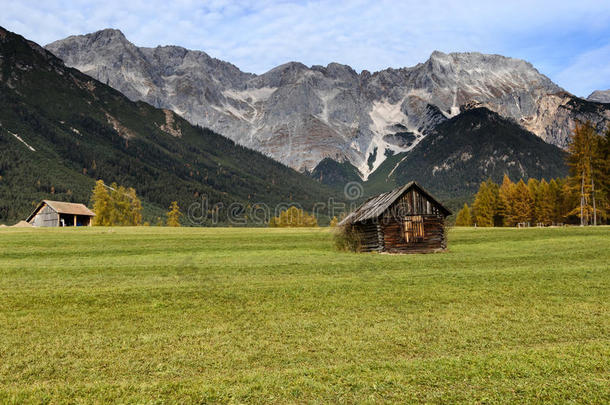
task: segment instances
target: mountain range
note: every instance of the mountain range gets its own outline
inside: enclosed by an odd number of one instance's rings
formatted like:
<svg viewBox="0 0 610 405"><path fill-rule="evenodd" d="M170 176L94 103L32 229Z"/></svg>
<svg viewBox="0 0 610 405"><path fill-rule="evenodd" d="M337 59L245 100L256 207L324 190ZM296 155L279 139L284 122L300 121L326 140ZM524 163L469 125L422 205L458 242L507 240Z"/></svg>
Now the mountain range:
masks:
<svg viewBox="0 0 610 405"><path fill-rule="evenodd" d="M260 153L246 148L210 130L192 125L171 110L156 108L146 103L132 101L118 91L75 69L66 67L62 61L40 46L0 27L0 170L0 222L13 222L26 217L41 199L51 199L88 203L95 179L103 179L108 185L112 182L135 188L143 200L145 219L152 222L165 215L171 201L177 200L185 215L195 202L197 219L209 224L214 220L211 215L217 215L221 223L228 223L231 215L240 220L248 215L247 209L263 203L273 208L274 204L296 202L309 210L316 201L325 201L336 194L326 186ZM216 213L209 212L216 206Z"/></svg>
<svg viewBox="0 0 610 405"><path fill-rule="evenodd" d="M243 72L230 63L213 58L205 53L174 46L147 48L134 46L119 30L107 29L90 34L69 37L49 44L46 48L71 66L117 89L133 100L141 100L160 108L170 109L194 124L210 128L249 148L257 150L299 171L315 172L328 166L328 159L343 165L366 181L391 156L410 151L439 125L469 109L484 107L515 123L550 144L565 148L576 121L589 121L601 131L610 123L610 106L603 104L597 96L587 101L576 97L555 84L526 61L502 56L476 53L433 53L428 60L413 67L358 73L348 66L336 63L309 67L297 62L286 63L260 75Z"/></svg>
<svg viewBox="0 0 610 405"><path fill-rule="evenodd" d="M119 30L105 30L56 42L44 48L0 27L0 209L0 222L21 219L43 198L87 202L95 179L135 187L143 199L146 219L153 221L164 214L170 202L176 199L183 208L206 199L207 205L222 204L221 222L228 223L228 208L238 202L242 219L248 215L242 208L296 202L309 210L317 201L342 200L345 185L356 180L363 186L363 198L415 179L455 209L472 196L480 182L490 177L498 182L506 172L513 178L548 178L567 175L563 150L576 120L590 121L601 131L609 122L610 104L601 102L604 92L593 93L588 101L573 96L536 71L529 63L497 55L433 53L428 61L413 67L358 73L346 65L308 66L293 61L261 75L245 73L232 64L212 58L203 52L176 47L139 48L129 42Z"/></svg>

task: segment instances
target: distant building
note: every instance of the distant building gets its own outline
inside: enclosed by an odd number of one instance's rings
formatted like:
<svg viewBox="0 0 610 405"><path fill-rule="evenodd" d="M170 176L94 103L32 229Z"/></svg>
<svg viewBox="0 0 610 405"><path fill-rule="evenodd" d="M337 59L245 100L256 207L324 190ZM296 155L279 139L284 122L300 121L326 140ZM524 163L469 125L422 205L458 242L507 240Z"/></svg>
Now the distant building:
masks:
<svg viewBox="0 0 610 405"><path fill-rule="evenodd" d="M96 215L83 204L43 200L29 217L26 221L36 227L90 226L92 225L92 219Z"/></svg>
<svg viewBox="0 0 610 405"><path fill-rule="evenodd" d="M369 199L338 224L345 226L351 226L360 240L361 251L374 251L394 253L425 253L445 250L447 245L445 226L445 218L452 213L414 181L391 191Z"/></svg>

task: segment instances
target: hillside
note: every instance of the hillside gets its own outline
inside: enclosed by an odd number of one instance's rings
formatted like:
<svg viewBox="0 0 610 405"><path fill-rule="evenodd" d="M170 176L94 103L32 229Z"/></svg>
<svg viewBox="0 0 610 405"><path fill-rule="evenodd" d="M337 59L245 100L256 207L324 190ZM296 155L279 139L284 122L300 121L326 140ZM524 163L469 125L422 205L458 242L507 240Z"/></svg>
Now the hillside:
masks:
<svg viewBox="0 0 610 405"><path fill-rule="evenodd" d="M610 106L581 100L561 88L526 61L499 55L433 52L427 60L412 67L390 68L372 73L365 70L359 73L349 66L336 63L310 67L298 62L285 63L259 75L246 73L230 63L213 58L204 52L173 46L139 47L130 42L120 31L109 29L89 34L73 36L48 44L47 48L70 65L123 92L134 100L142 100L159 107L171 109L193 123L209 127L241 144L260 151L298 170L311 172L325 159L349 163L366 178L384 163L386 157L410 150L440 123L459 114L462 108L487 107L550 143L564 148L576 120L590 121L601 131L610 123Z"/></svg>
<svg viewBox="0 0 610 405"><path fill-rule="evenodd" d="M515 180L521 178L552 178L567 175L563 151L557 147L546 143L541 139L518 125L485 108L476 108L464 112L438 126L409 153L392 156L373 174L365 184L365 188L368 193L376 193L413 180L417 181L440 198L446 201L453 199L460 201L476 192L480 183L490 177L500 183L505 173Z"/></svg>
<svg viewBox="0 0 610 405"><path fill-rule="evenodd" d="M82 202L88 200L94 180L100 178L109 183L114 181L135 188L144 199L146 217L150 220L163 213L172 200L178 200L183 210L206 197L209 204L222 203L220 218L226 222L226 212L231 203L238 202L244 206L264 203L271 206L280 202L297 202L308 208L331 195L329 189L315 181L259 153L237 145L232 141L209 130L193 126L171 111L158 109L143 102L133 102L114 89L74 69L66 67L63 62L36 44L0 28L0 144L3 152L0 156L0 222L14 222L28 215L36 202L43 198Z"/></svg>

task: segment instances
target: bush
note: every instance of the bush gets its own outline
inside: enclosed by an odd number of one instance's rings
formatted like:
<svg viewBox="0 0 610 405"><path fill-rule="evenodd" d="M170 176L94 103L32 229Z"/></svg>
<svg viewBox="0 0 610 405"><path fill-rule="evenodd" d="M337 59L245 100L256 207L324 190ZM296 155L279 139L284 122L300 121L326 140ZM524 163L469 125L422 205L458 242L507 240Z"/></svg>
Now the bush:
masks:
<svg viewBox="0 0 610 405"><path fill-rule="evenodd" d="M350 224L338 226L334 229L334 240L335 246L338 250L345 251L349 251L356 252L360 251L361 247L361 238L360 234L355 227Z"/></svg>

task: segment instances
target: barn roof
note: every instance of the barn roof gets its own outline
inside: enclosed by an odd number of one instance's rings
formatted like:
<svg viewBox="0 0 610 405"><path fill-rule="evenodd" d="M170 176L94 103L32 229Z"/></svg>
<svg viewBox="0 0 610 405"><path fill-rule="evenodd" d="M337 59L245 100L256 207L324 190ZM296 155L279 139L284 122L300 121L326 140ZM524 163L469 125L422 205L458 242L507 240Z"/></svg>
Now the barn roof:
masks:
<svg viewBox="0 0 610 405"><path fill-rule="evenodd" d="M433 197L416 182L412 181L403 186L397 188L388 192L370 198L340 222L339 225L351 224L356 223L371 219L376 219L384 212L401 196L411 188L417 188L419 192L429 199L433 203L446 215L451 215L451 211L445 207Z"/></svg>
<svg viewBox="0 0 610 405"><path fill-rule="evenodd" d="M80 215L85 216L95 216L95 213L88 209L84 204L63 202L48 200L43 200L28 218L27 221L29 222L38 212L44 205L48 205L50 207L55 211L60 214Z"/></svg>

